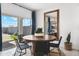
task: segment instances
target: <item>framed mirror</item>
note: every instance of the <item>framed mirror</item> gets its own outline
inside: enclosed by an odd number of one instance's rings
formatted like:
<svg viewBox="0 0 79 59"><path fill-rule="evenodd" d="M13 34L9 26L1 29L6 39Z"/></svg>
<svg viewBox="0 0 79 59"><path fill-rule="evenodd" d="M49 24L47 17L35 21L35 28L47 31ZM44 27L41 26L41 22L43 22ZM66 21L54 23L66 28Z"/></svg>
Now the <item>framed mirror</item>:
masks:
<svg viewBox="0 0 79 59"><path fill-rule="evenodd" d="M59 40L59 9L58 9L56 10L55 10L47 12L44 13L44 34L51 35L55 35Z"/></svg>

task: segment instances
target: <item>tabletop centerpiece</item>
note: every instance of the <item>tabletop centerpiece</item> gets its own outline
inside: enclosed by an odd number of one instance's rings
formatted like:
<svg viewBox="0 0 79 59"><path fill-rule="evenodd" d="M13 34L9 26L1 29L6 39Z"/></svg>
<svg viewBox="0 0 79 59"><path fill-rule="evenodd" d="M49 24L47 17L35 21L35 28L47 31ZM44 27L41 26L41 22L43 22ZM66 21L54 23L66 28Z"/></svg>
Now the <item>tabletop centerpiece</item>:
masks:
<svg viewBox="0 0 79 59"><path fill-rule="evenodd" d="M35 36L38 37L43 37L44 35L43 30L42 32L42 28L37 28L36 33L35 31Z"/></svg>

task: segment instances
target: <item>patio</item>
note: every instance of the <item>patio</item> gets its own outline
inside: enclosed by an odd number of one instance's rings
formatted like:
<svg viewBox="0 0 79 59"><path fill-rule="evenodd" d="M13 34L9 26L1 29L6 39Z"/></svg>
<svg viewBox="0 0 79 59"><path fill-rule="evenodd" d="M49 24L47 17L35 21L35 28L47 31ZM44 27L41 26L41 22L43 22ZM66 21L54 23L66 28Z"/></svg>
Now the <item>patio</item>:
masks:
<svg viewBox="0 0 79 59"><path fill-rule="evenodd" d="M11 49L15 47L15 41L14 43L13 38L12 40L10 36L12 35L8 34L4 34L3 32L2 36L3 40L2 39L3 45L2 43L2 48L3 52L5 50Z"/></svg>
<svg viewBox="0 0 79 59"><path fill-rule="evenodd" d="M13 38L12 40L10 36L12 35L3 33L2 36L3 41L2 39L3 44L5 42L13 41Z"/></svg>

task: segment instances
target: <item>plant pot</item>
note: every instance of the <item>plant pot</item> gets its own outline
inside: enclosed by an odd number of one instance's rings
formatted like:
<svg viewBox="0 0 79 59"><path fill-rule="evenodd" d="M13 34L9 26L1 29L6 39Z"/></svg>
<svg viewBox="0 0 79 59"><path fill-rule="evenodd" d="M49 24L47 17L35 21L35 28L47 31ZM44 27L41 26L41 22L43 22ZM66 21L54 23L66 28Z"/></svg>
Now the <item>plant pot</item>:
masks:
<svg viewBox="0 0 79 59"><path fill-rule="evenodd" d="M63 47L67 50L72 50L72 43L70 42L71 43L65 42L64 44L65 46Z"/></svg>
<svg viewBox="0 0 79 59"><path fill-rule="evenodd" d="M35 36L43 36L45 34L41 33L35 33Z"/></svg>
<svg viewBox="0 0 79 59"><path fill-rule="evenodd" d="M35 33L35 36L38 38L43 38L44 36L44 34L42 33Z"/></svg>

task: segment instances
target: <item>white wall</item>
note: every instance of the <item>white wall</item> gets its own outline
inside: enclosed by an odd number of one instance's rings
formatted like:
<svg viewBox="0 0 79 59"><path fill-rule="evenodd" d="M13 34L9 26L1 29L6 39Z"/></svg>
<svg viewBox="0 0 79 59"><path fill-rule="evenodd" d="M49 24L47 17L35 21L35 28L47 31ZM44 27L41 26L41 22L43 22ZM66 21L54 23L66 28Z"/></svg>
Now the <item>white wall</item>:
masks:
<svg viewBox="0 0 79 59"><path fill-rule="evenodd" d="M78 10L79 12L79 6L78 8L74 6L76 6L76 4L60 4L56 5L52 6L54 7L48 8L48 6L45 7L47 8L43 7L46 9L38 11L37 12L36 16L37 14L37 19L36 17L37 21L36 20L37 24L37 28L40 27L42 27L44 31L44 12L51 11L51 10L60 9L60 25L59 23L60 27L60 35L64 36L63 37L61 44L62 47L64 47L64 43L66 40L66 38L69 32L71 32L71 41L73 44L73 48L75 49L79 49L79 44L78 46L79 38L78 40L79 36L79 30L78 32L79 27L79 23L77 22L79 22L78 18L79 20L79 15L78 17L79 13ZM75 11L77 12L74 12ZM77 14L76 15L76 13L77 13ZM76 20L76 21L75 22L75 20Z"/></svg>
<svg viewBox="0 0 79 59"><path fill-rule="evenodd" d="M79 50L79 5L78 5L74 7L74 11L72 12L74 12L73 16L73 20L72 29L72 37L73 41L72 39L73 43L73 48L75 48Z"/></svg>

